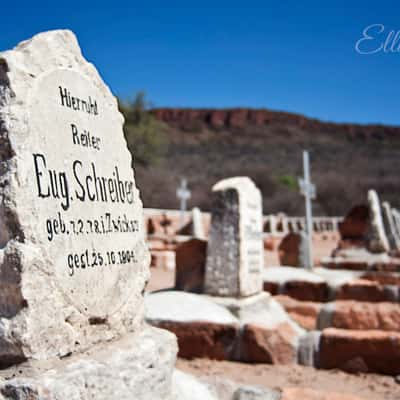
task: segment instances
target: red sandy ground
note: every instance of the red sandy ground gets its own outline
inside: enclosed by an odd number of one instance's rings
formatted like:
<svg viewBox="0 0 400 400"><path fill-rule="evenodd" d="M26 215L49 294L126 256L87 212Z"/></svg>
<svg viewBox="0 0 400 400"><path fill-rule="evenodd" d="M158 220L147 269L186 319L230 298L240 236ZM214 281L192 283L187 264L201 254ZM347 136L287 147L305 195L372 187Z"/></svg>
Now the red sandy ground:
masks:
<svg viewBox="0 0 400 400"><path fill-rule="evenodd" d="M257 364L246 364L242 363L201 359L190 360L178 359L177 368L186 372L199 376L227 378L239 383L253 385L260 385L274 389L291 388L295 387L302 388L308 388L320 391L332 392L356 396L364 400L400 400L400 384L395 383L395 378L373 374L363 374L353 375L335 370L316 370L310 367ZM308 400L304 398L297 400Z"/></svg>

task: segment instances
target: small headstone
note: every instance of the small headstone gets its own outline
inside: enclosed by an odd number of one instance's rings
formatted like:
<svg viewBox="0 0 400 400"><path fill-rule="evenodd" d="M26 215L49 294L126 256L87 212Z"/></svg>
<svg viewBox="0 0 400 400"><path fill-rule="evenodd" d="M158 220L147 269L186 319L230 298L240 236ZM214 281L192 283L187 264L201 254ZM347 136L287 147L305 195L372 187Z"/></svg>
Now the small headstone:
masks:
<svg viewBox="0 0 400 400"><path fill-rule="evenodd" d="M390 248L387 236L385 230L383 222L380 204L379 199L377 193L373 190L369 190L368 193L369 217L368 244L368 250L373 253L377 253L388 252Z"/></svg>
<svg viewBox="0 0 400 400"><path fill-rule="evenodd" d="M363 241L365 238L368 232L370 213L369 209L367 205L357 205L352 207L350 211L342 221L338 225L339 232L342 240Z"/></svg>
<svg viewBox="0 0 400 400"><path fill-rule="evenodd" d="M396 250L400 250L400 237L399 237L395 226L395 222L393 216L391 208L388 202L382 202L382 214L384 225L385 231L386 231L389 243L391 249Z"/></svg>
<svg viewBox="0 0 400 400"><path fill-rule="evenodd" d="M212 189L212 220L207 255L205 285L205 292L212 295L221 296L243 297L252 295L262 291L263 284L262 275L264 264L263 258L262 221L262 201L260 191L248 177L237 177L220 181Z"/></svg>
<svg viewBox="0 0 400 400"><path fill-rule="evenodd" d="M392 208L391 211L394 223L395 231L396 231L398 236L400 237L400 214L398 210L394 208Z"/></svg>
<svg viewBox="0 0 400 400"><path fill-rule="evenodd" d="M201 211L198 207L194 207L192 210L192 236L195 238L200 239L204 239L205 237L204 227L202 215Z"/></svg>
<svg viewBox="0 0 400 400"><path fill-rule="evenodd" d="M306 233L301 231L297 233L290 233L285 236L280 243L278 249L280 264L284 266L291 266L295 267L308 268L307 259L308 261L307 252L307 237Z"/></svg>
<svg viewBox="0 0 400 400"><path fill-rule="evenodd" d="M206 257L207 251L207 241L195 238L193 238L178 245L176 249L176 262L175 285L175 289L185 291L197 293L203 293Z"/></svg>

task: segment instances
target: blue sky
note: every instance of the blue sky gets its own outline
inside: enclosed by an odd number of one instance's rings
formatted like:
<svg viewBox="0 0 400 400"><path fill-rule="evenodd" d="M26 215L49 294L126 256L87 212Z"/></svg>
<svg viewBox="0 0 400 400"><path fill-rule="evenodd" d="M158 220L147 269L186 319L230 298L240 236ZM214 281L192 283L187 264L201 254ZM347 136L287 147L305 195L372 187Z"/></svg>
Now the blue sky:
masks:
<svg viewBox="0 0 400 400"><path fill-rule="evenodd" d="M363 2L359 1L205 1L164 1L140 2L121 0L114 2L73 0L60 2L21 1L3 2L0 35L0 50L7 49L41 31L68 27L76 33L85 56L96 65L104 79L116 95L127 99L139 90L145 90L154 106L187 107L247 107L276 109L305 114L322 120L400 125L399 99L400 75L400 53L379 51L372 54L359 54L355 49L356 42L362 37L364 28L372 24L381 24L385 29L380 33L372 31L375 38L365 50L377 48L391 30L400 31L400 6L398 1Z"/></svg>

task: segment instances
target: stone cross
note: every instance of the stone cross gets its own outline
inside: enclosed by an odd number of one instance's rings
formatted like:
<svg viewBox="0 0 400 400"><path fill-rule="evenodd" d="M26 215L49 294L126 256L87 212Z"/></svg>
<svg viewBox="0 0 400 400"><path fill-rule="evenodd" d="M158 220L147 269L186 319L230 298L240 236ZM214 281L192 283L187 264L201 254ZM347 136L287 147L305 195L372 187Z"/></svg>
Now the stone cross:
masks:
<svg viewBox="0 0 400 400"><path fill-rule="evenodd" d="M207 252L205 280L205 293L216 296L226 296L239 298L262 292L264 260L263 239L262 201L260 191L248 177L235 177L218 182L213 188L211 229Z"/></svg>
<svg viewBox="0 0 400 400"><path fill-rule="evenodd" d="M303 150L303 165L304 177L299 179L299 185L301 194L305 197L306 219L306 230L308 243L307 248L307 262L308 268L313 268L313 259L312 236L313 232L312 209L312 200L316 198L316 189L315 185L311 182L310 177L309 152Z"/></svg>
<svg viewBox="0 0 400 400"><path fill-rule="evenodd" d="M191 192L188 188L187 185L187 181L184 177L182 180L181 178L181 183L176 192L177 197L180 201L181 222L181 224L183 224L185 212L187 208L187 202L191 197Z"/></svg>

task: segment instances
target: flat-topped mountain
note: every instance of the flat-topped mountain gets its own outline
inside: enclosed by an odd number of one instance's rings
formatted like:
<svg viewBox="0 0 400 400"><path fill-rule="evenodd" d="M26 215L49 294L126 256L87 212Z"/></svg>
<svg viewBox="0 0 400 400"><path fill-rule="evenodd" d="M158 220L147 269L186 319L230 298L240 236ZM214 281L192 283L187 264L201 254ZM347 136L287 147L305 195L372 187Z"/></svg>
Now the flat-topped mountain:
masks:
<svg viewBox="0 0 400 400"><path fill-rule="evenodd" d="M193 194L189 206L197 205L205 209L209 208L210 190L212 185L222 178L246 175L252 178L263 193L264 212L269 213L281 211L294 215L304 214L304 202L297 189L297 177L302 175L302 149L310 150L312 179L316 183L318 197L314 205L315 212L321 215L344 215L353 204L366 202L367 189L375 188L383 200L387 200L395 206L400 206L399 192L400 184L400 127L377 125L341 124L316 120L297 114L260 109L237 108L233 109L210 109L158 108L150 111L158 120L163 122L169 143L166 155L158 165L145 168L138 166L137 171L138 179L143 189L144 206L177 208L179 204L174 193L181 177L186 177Z"/></svg>
<svg viewBox="0 0 400 400"><path fill-rule="evenodd" d="M243 108L221 109L161 108L156 108L151 111L157 119L184 130L195 128L196 124L202 128L219 129L244 129L252 127L265 127L277 124L289 127L298 127L310 133L337 133L360 139L374 137L378 139L391 138L391 137L400 136L400 127L387 126L383 125L361 125L357 124L324 122L316 119L308 118L299 114L261 109Z"/></svg>

